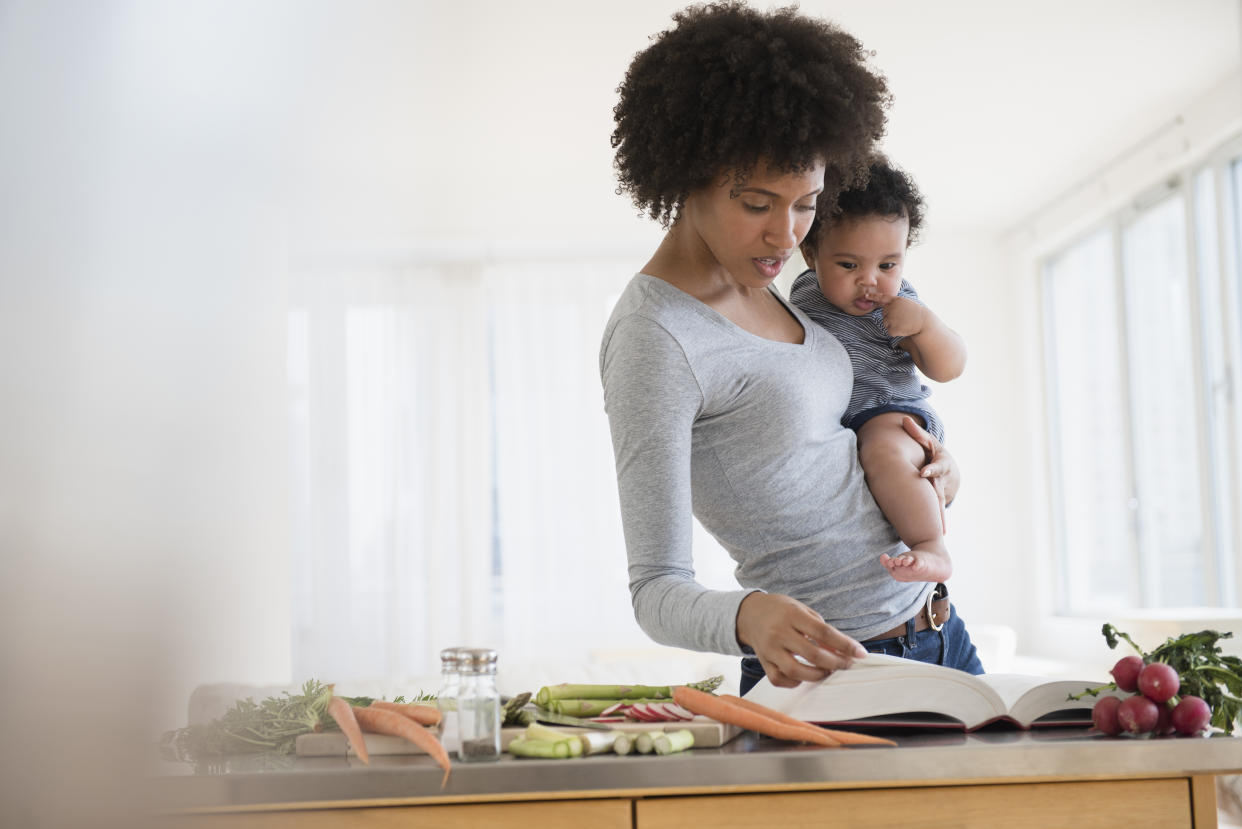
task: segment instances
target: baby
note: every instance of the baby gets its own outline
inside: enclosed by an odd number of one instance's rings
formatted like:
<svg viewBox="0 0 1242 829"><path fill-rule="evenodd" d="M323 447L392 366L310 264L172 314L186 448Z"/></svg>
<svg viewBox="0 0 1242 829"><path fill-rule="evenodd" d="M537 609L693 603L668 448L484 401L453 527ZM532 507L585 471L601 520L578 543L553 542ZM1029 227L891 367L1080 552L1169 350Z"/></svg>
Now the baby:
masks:
<svg viewBox="0 0 1242 829"><path fill-rule="evenodd" d="M902 278L904 255L922 223L923 201L910 177L880 160L872 165L866 187L842 192L833 210L817 218L801 247L811 269L796 277L790 299L840 341L850 356L854 377L853 393L842 422L857 433L859 456L871 494L910 551L897 556L881 556L882 563L897 581L944 581L952 574L952 562L944 541L943 509L937 491L919 475L925 460L924 449L901 428L902 419L908 414L943 442L943 424L926 400L930 393L914 369L940 383L960 376L967 358L964 341L919 300L913 288Z"/></svg>

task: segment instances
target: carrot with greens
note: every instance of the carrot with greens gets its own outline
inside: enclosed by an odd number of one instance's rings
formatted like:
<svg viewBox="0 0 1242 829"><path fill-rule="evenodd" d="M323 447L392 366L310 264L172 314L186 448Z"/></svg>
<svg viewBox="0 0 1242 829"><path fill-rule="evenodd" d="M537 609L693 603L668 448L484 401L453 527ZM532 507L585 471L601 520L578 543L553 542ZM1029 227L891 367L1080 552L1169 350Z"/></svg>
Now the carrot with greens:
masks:
<svg viewBox="0 0 1242 829"><path fill-rule="evenodd" d="M349 705L347 701L340 697L332 696L327 705L327 711L335 721L347 738L350 745L358 757L364 764L369 765L369 758L367 748L357 719L354 713L356 709Z"/></svg>
<svg viewBox="0 0 1242 829"><path fill-rule="evenodd" d="M437 762L444 770L441 789L447 784L451 768L451 762L447 753L438 739L422 725L401 714L382 708L354 706L353 712L363 730L399 736L408 740L421 748Z"/></svg>
<svg viewBox="0 0 1242 829"><path fill-rule="evenodd" d="M403 715L424 726L433 726L438 724L441 718L440 711L432 705L409 703L398 703L379 700L375 700L370 703L370 707L393 711Z"/></svg>
<svg viewBox="0 0 1242 829"><path fill-rule="evenodd" d="M805 727L810 727L827 734L843 745L877 745L896 746L895 742L887 739L853 732L822 728L797 719L784 713L744 698L732 695L721 695L720 698L749 710L769 717L775 720L792 726Z"/></svg>

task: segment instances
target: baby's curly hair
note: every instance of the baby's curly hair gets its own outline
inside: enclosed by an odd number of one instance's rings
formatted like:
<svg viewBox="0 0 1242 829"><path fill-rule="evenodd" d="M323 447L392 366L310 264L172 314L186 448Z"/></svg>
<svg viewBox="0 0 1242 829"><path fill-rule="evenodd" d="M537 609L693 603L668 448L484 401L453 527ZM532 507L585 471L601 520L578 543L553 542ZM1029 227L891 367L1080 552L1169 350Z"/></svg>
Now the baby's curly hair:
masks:
<svg viewBox="0 0 1242 829"><path fill-rule="evenodd" d="M653 37L653 42L633 59L618 90L620 98L614 109L616 128L611 137L619 183L618 194L628 192L638 208L667 228L678 216L687 195L714 182L723 173L732 173L736 192L760 160L783 172L803 172L822 159L826 166L823 204L832 204L839 190L863 179L874 144L883 136L890 95L884 77L865 66L869 55L855 38L829 23L798 14L796 6L760 12L734 1L692 6L673 15L676 26Z"/></svg>
<svg viewBox="0 0 1242 829"><path fill-rule="evenodd" d="M845 221L871 216L907 218L909 224L908 245L914 244L922 227L925 211L924 200L912 178L882 157L875 157L869 166L865 183L842 191L829 209L818 211L803 246L814 250L824 229Z"/></svg>

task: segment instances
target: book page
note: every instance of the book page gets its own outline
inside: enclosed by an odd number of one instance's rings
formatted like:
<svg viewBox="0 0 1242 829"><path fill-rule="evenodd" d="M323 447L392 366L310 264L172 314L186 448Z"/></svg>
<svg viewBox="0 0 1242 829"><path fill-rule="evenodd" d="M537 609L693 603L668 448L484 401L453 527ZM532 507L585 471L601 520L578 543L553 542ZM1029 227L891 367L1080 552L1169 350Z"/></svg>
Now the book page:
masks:
<svg viewBox="0 0 1242 829"><path fill-rule="evenodd" d="M1026 725L1050 712L1076 708L1084 711L1083 719L1090 721L1090 711L1099 697L1086 696L1079 700L1068 700L1069 695L1106 684L1104 680L1088 681L1052 680L1029 690L1010 706L1014 719ZM1122 692L1113 691L1100 694L1125 696Z"/></svg>
<svg viewBox="0 0 1242 829"><path fill-rule="evenodd" d="M1029 675L996 673L980 675L979 679L993 689L1002 701L1005 710L1012 710L1015 704L1023 695L1038 687L1054 681L1046 677Z"/></svg>
<svg viewBox="0 0 1242 829"><path fill-rule="evenodd" d="M765 679L756 685L746 698L809 722L841 722L879 715L926 711L941 713L960 721L968 728L1006 714L1006 706L994 690L974 676L955 669L879 654L856 661L850 669L833 673L820 683L804 683L792 689L777 688Z"/></svg>

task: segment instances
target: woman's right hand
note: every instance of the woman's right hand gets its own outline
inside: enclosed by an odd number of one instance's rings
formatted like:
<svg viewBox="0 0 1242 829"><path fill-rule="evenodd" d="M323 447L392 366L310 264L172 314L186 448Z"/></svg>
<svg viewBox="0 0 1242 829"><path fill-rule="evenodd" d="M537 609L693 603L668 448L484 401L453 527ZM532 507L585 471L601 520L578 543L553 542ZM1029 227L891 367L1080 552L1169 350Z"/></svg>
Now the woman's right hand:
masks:
<svg viewBox="0 0 1242 829"><path fill-rule="evenodd" d="M780 687L793 687L804 681L819 681L833 671L849 668L855 659L865 657L868 653L862 645L825 622L819 615L802 603L786 595L753 592L741 601L737 616L736 627L739 644L751 646L773 685Z"/></svg>

